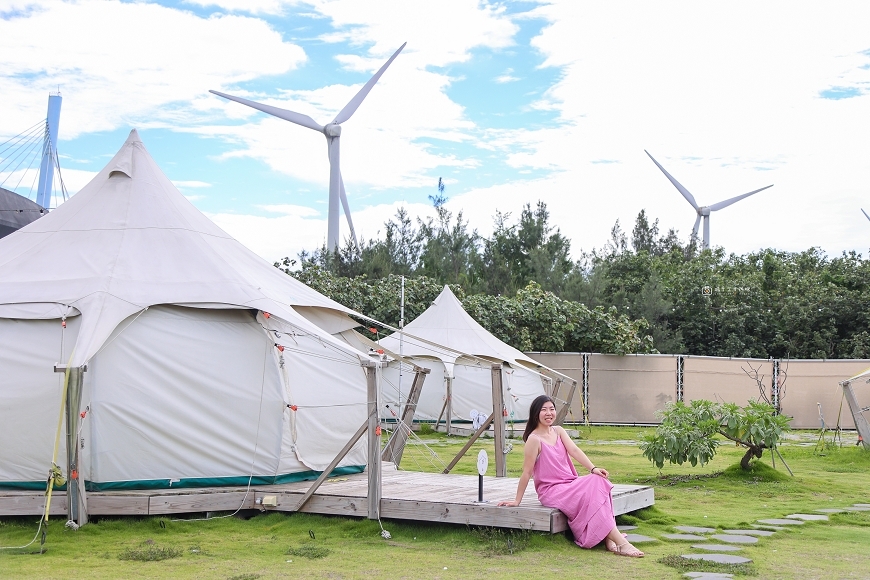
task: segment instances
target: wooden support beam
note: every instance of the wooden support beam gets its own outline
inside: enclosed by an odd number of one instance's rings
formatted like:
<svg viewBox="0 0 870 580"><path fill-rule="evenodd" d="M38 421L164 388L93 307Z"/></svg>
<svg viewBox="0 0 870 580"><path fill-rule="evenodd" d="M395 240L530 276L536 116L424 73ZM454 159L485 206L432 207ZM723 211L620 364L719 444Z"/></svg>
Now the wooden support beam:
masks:
<svg viewBox="0 0 870 580"><path fill-rule="evenodd" d="M452 387L453 377L448 376L446 380L446 390L447 394L446 405L446 433L448 436L450 435L452 419Z"/></svg>
<svg viewBox="0 0 870 580"><path fill-rule="evenodd" d="M856 428L862 440L864 449L870 451L870 425L867 420L863 415L863 411L858 403L851 385L851 381L846 381L841 384L846 399L850 408Z"/></svg>
<svg viewBox="0 0 870 580"><path fill-rule="evenodd" d="M551 391L546 394L555 400L557 399L563 382L563 377L557 377L555 383Z"/></svg>
<svg viewBox="0 0 870 580"><path fill-rule="evenodd" d="M445 397L444 405L443 405L438 417L438 418L435 424L435 430L437 431L440 425L441 419L444 414L446 408L448 403L448 399Z"/></svg>
<svg viewBox="0 0 870 580"><path fill-rule="evenodd" d="M496 471L496 477L506 477L506 465L505 446L506 440L505 433L504 398L502 380L502 364L492 364L491 369L493 412L495 450L494 448Z"/></svg>
<svg viewBox="0 0 870 580"><path fill-rule="evenodd" d="M471 437L465 445L443 471L442 473L446 474L450 472L453 468L482 434L482 433L488 429L494 418L492 414L491 414Z"/></svg>
<svg viewBox="0 0 870 580"><path fill-rule="evenodd" d="M292 511L300 511L330 474L353 447L366 431L369 427L369 418L367 417L365 421L339 452L329 465L326 467L318 478L309 488L296 504Z"/></svg>
<svg viewBox="0 0 870 580"><path fill-rule="evenodd" d="M392 436L385 447L381 456L383 461L392 461L398 467L400 463L408 437L424 381L431 370L427 368L418 367L404 408Z"/></svg>
<svg viewBox="0 0 870 580"><path fill-rule="evenodd" d="M570 408L577 389L578 384L576 380L574 380L569 390L568 395L564 404L559 410L556 418L554 422L555 425L562 425Z"/></svg>
<svg viewBox="0 0 870 580"><path fill-rule="evenodd" d="M66 435L67 457L67 492L68 520L73 521L80 526L88 522L87 504L84 486L84 477L79 471L79 453L80 445L78 429L80 422L80 411L83 383L83 374L85 370L83 367L70 367L68 371L68 384L66 392L66 421L67 431Z"/></svg>
<svg viewBox="0 0 870 580"><path fill-rule="evenodd" d="M372 361L365 361L363 365L366 375L367 383L368 415L368 447L367 460L368 482L368 519L379 519L382 489L381 484L381 468L380 427L377 405L377 374L378 364Z"/></svg>

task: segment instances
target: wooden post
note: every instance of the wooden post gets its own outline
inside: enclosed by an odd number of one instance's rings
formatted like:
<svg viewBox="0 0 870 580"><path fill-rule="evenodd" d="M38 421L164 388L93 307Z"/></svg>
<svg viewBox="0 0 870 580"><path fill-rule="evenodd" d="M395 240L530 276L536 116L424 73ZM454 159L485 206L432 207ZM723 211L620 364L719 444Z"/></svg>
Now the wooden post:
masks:
<svg viewBox="0 0 870 580"><path fill-rule="evenodd" d="M362 363L366 373L367 382L368 418L368 447L367 460L368 482L368 519L379 519L379 512L381 496L381 461L379 428L380 424L377 406L377 372L378 364L372 361Z"/></svg>
<svg viewBox="0 0 870 580"><path fill-rule="evenodd" d="M558 410L557 416L554 422L555 425L561 425L565 419L570 408L577 389L578 384L577 381L572 381L572 384L569 390L568 395L566 401L559 411Z"/></svg>
<svg viewBox="0 0 870 580"><path fill-rule="evenodd" d="M493 420L493 415L490 415L470 438L466 444L441 473L448 474L452 469L482 434L482 433L488 429Z"/></svg>
<svg viewBox="0 0 870 580"><path fill-rule="evenodd" d="M502 364L494 364L491 366L492 380L492 390L494 431L495 449L494 449L496 469L496 477L506 477L505 434L504 403L502 384Z"/></svg>
<svg viewBox="0 0 870 580"><path fill-rule="evenodd" d="M553 385L552 392L546 394L550 395L549 396L555 400L557 399L563 382L563 377L558 377Z"/></svg>
<svg viewBox="0 0 870 580"><path fill-rule="evenodd" d="M71 367L69 371L69 382L67 390L66 407L66 421L67 431L66 435L67 455L67 485L68 519L74 522L80 526L86 524L88 520L86 497L84 486L84 478L79 472L79 451L80 445L78 429L80 422L80 411L82 392L84 367Z"/></svg>
<svg viewBox="0 0 870 580"><path fill-rule="evenodd" d="M851 381L846 381L841 384L846 399L852 414L855 425L863 444L864 449L870 451L870 425L867 420L863 415L863 411L858 403L851 385Z"/></svg>
<svg viewBox="0 0 870 580"><path fill-rule="evenodd" d="M327 478L332 471L336 468L338 464L347 454L369 427L369 417L366 420L332 461L297 503L293 511L299 511Z"/></svg>
<svg viewBox="0 0 870 580"><path fill-rule="evenodd" d="M427 368L418 367L409 394L408 398L398 422L395 431L382 452L382 460L387 461L393 461L398 468L401 461L402 455L410 432L413 419L424 381L431 370Z"/></svg>
<svg viewBox="0 0 870 580"><path fill-rule="evenodd" d="M447 385L446 392L447 390L446 411L446 433L449 437L451 431L452 415L452 384L453 378L449 376L447 378Z"/></svg>

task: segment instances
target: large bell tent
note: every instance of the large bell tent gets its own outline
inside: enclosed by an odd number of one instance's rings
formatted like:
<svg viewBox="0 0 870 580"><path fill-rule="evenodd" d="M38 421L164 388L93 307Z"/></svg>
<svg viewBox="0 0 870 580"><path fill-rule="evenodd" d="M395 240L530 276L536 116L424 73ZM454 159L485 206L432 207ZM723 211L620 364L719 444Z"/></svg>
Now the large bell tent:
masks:
<svg viewBox="0 0 870 580"><path fill-rule="evenodd" d="M505 410L509 421L527 421L529 406L534 398L545 393L545 387L551 380L540 371L554 372L492 335L467 313L449 287L445 287L429 308L403 328L404 332L396 332L381 340L380 344L394 353L401 353L409 362L432 370L422 390L415 414L415 420L432 421L446 417L449 407L452 420L473 421L480 415L486 416L492 412L492 388L491 363L503 364L503 383ZM393 361L382 373L382 389L384 400L404 403L409 390L412 376L406 370L400 387L399 361ZM445 404L449 395L451 399L450 406ZM382 417L391 418L382 410Z"/></svg>
<svg viewBox="0 0 870 580"><path fill-rule="evenodd" d="M361 363L369 357L331 334L353 326L349 309L305 286L252 253L197 210L163 174L134 130L117 154L87 186L51 213L0 240L0 487L43 488L52 460L65 469L64 437L58 437L58 420L64 404L64 367L83 369L76 444L80 446L78 474L87 490L273 483L305 478L325 469L366 416L366 378ZM343 470L360 471L366 461L363 440L338 465Z"/></svg>

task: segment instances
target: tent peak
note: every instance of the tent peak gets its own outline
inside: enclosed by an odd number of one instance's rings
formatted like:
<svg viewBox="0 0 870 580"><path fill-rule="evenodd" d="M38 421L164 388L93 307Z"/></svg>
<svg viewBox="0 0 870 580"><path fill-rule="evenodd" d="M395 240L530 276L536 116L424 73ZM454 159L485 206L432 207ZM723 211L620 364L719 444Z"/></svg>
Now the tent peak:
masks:
<svg viewBox="0 0 870 580"><path fill-rule="evenodd" d="M137 129L133 128L130 132L125 144L134 143L143 143L138 133Z"/></svg>

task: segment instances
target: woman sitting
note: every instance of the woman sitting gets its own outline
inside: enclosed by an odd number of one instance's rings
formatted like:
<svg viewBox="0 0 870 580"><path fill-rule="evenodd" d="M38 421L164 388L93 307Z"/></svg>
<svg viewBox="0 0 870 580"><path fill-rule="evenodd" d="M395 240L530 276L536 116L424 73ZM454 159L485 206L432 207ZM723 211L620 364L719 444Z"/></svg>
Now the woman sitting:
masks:
<svg viewBox="0 0 870 580"><path fill-rule="evenodd" d="M515 500L498 502L499 506L519 506L529 481L533 475L536 491L540 501L544 506L558 509L566 515L577 544L584 548L592 548L603 540L608 550L618 555L633 557L643 557L643 553L628 542L616 526L612 503L611 490L613 486L608 479L608 471L599 467L595 467L583 451L578 448L561 426L553 426L556 416L555 404L549 396L541 395L532 402L523 439L525 443L523 471L519 481ZM574 459L587 469L591 475L579 477L570 457Z"/></svg>

